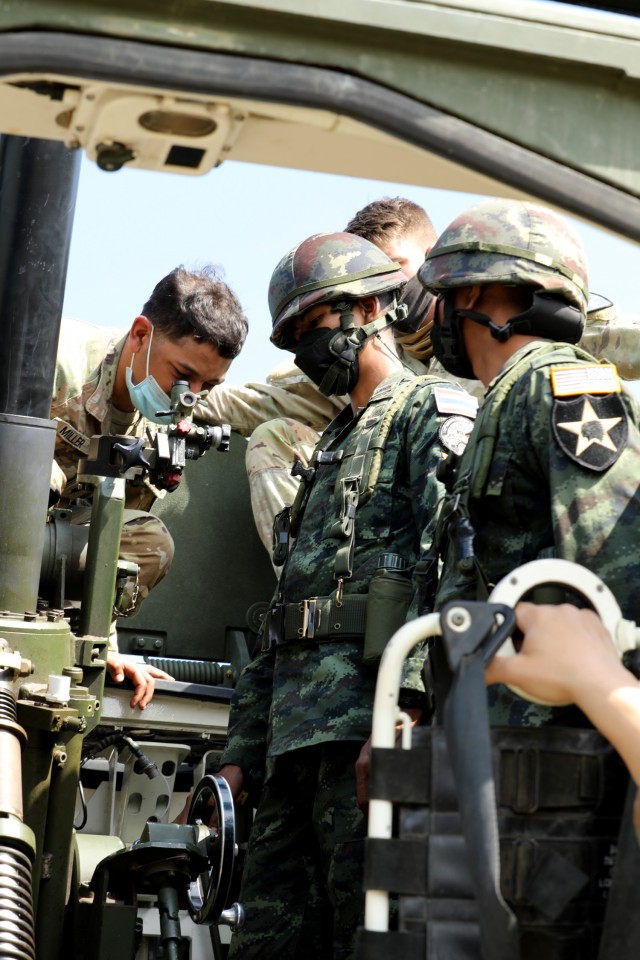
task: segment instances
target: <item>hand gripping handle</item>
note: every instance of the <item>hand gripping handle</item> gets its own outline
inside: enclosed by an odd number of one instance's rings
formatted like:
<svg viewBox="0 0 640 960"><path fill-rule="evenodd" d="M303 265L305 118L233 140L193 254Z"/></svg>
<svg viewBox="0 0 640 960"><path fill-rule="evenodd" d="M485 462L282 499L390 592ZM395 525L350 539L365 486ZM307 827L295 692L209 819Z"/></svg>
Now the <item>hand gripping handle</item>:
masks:
<svg viewBox="0 0 640 960"><path fill-rule="evenodd" d="M599 577L581 565L561 559L541 559L524 564L507 575L495 586L488 599L492 603L500 603L513 607L533 588L544 586L562 586L571 590L596 612L611 635L620 656L628 650L635 649L637 645L637 629L635 623L624 619L614 595ZM512 640L507 640L497 652L496 656L510 656L516 653ZM517 694L533 702L546 703L532 697L517 687L511 687Z"/></svg>

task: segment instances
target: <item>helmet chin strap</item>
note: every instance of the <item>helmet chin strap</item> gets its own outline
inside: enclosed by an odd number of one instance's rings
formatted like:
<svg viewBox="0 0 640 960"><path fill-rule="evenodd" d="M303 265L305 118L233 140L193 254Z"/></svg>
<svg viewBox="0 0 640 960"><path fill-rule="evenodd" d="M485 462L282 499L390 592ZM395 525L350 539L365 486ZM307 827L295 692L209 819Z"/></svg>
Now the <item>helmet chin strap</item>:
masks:
<svg viewBox="0 0 640 960"><path fill-rule="evenodd" d="M360 326L355 326L353 314L353 301L338 301L335 306L340 313L341 331L349 341L360 349L367 339L393 323L401 317L405 318L408 310L404 304L399 304L395 298L388 310L381 316Z"/></svg>
<svg viewBox="0 0 640 960"><path fill-rule="evenodd" d="M454 312L456 317L469 319L489 329L491 336L499 342L502 343L506 342L514 333L518 332L514 327L511 319L503 326L495 324L488 315L475 311L462 308L456 308Z"/></svg>
<svg viewBox="0 0 640 960"><path fill-rule="evenodd" d="M348 392L353 371L357 366L358 354L368 339L374 336L397 320L406 316L407 309L404 304L398 304L395 297L388 310L381 316L361 326L355 326L353 311L353 301L339 301L335 303L335 309L340 312L340 329L329 342L329 349L336 359L327 372L319 387L320 392L340 395Z"/></svg>
<svg viewBox="0 0 640 960"><path fill-rule="evenodd" d="M577 343L581 337L585 321L584 313L576 307L545 292L537 290L533 292L531 306L526 310L509 318L503 326L495 324L487 314L461 308L455 309L455 316L467 318L489 329L491 336L500 343L505 343L516 333L572 343Z"/></svg>

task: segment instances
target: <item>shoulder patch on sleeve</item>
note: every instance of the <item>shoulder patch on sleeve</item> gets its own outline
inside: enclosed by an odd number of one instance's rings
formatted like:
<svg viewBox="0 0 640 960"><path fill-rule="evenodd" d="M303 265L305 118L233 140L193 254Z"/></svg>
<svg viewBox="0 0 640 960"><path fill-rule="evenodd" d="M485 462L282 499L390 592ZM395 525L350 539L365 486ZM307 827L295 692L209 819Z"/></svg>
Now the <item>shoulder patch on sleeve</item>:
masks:
<svg viewBox="0 0 640 960"><path fill-rule="evenodd" d="M565 365L550 368L550 374L553 397L559 397L574 396L584 394L601 395L621 392L622 388L617 372L616 366L612 364L595 364Z"/></svg>
<svg viewBox="0 0 640 960"><path fill-rule="evenodd" d="M87 456L89 451L90 443L90 439L83 434L70 424L60 418L55 418L57 433L59 438L80 453L81 456Z"/></svg>
<svg viewBox="0 0 640 960"><path fill-rule="evenodd" d="M470 435L473 428L473 420L465 416L453 415L442 422L439 431L439 437L443 446L455 454L460 455L464 452Z"/></svg>
<svg viewBox="0 0 640 960"><path fill-rule="evenodd" d="M463 390L457 390L446 387L435 387L433 392L438 412L442 414L458 415L474 419L478 411L478 399L467 393Z"/></svg>
<svg viewBox="0 0 640 960"><path fill-rule="evenodd" d="M584 396L569 400L556 400L552 410L552 421L553 431L558 444L565 454L582 466L598 472L603 472L616 462L626 446L628 437L628 421L626 409L619 394L610 394L605 397Z"/></svg>

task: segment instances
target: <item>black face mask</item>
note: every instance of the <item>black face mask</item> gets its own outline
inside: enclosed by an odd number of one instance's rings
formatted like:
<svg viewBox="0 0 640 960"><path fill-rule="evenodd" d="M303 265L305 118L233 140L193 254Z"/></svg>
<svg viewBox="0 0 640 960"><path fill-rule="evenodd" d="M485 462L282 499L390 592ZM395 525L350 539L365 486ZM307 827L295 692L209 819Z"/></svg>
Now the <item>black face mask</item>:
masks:
<svg viewBox="0 0 640 960"><path fill-rule="evenodd" d="M326 396L335 395L342 395L350 392L357 384L359 373L357 352L360 346L348 341L341 329L319 328L303 334L295 349L295 363L319 388L321 393Z"/></svg>
<svg viewBox="0 0 640 960"><path fill-rule="evenodd" d="M403 289L400 302L406 305L409 310L405 319L395 321L394 329L401 333L412 333L418 330L423 323L426 315L435 299L433 294L424 287L417 275L409 280Z"/></svg>
<svg viewBox="0 0 640 960"><path fill-rule="evenodd" d="M453 304L454 291L447 291L437 298L443 303L443 309L439 310L437 305L431 335L431 341L434 355L444 368L456 377L474 379L475 375L469 359L467 355L462 332L462 317L459 312L454 309Z"/></svg>

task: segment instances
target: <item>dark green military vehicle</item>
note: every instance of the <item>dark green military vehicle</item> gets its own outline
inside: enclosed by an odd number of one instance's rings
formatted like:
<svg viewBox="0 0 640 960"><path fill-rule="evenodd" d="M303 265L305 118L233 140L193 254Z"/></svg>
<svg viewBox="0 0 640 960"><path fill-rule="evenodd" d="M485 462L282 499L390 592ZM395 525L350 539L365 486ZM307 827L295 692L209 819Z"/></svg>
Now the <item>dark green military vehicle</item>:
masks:
<svg viewBox="0 0 640 960"><path fill-rule="evenodd" d="M500 0L133 0L6 0L0 6L0 286L3 334L0 344L0 447L3 463L0 497L0 861L3 865L0 957L86 958L224 955L225 934L210 926L233 899L233 834L228 798L211 786L222 820L215 835L195 823L179 828L166 825L193 784L214 767L226 726L230 692L249 651L273 587L273 573L252 526L241 438L232 438L231 452L187 465L179 490L157 506L180 547L175 567L135 619L120 622L121 649L167 662L178 682L160 686L144 717L129 708L127 692L104 684L104 655L118 569L117 551L124 479L107 452L97 450L85 467L85 481L94 488L94 513L84 574L73 587L75 553L63 514L46 519L54 430L48 416L81 152L107 171L127 166L194 176L232 159L495 195L536 198L634 241L640 241L640 26L634 2L569 4ZM226 505L204 529L200 517L213 501ZM75 588L81 604L71 617L65 604ZM205 877L204 898L193 880Z"/></svg>

